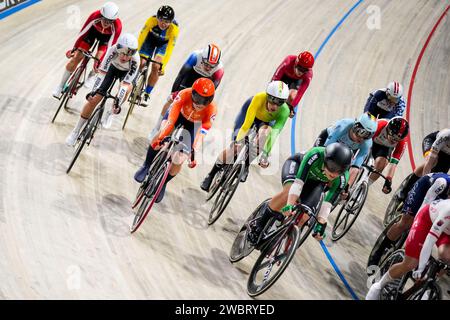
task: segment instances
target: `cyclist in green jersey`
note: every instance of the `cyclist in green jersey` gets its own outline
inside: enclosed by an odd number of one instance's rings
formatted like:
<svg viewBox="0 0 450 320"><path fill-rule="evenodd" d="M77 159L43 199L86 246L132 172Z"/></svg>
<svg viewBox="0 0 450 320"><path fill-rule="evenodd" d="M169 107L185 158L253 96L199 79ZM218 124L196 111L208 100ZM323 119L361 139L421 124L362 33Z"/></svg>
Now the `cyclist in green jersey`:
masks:
<svg viewBox="0 0 450 320"><path fill-rule="evenodd" d="M254 244L257 240L259 235L271 217L281 220L290 215L293 205L299 202L311 208L313 212L317 212L319 206L318 222L315 227L313 235L319 240L323 239L325 232L327 222L327 218L331 210L332 204L346 187L349 177L349 169L353 155L352 152L346 145L336 142L324 147L314 147L304 154L298 153L287 159L282 168L282 179L283 189L270 200L260 218L255 220L250 226L250 231L248 234L248 240ZM325 196L322 204L319 202L327 187L328 191ZM306 215L300 222L300 226L309 219Z"/></svg>

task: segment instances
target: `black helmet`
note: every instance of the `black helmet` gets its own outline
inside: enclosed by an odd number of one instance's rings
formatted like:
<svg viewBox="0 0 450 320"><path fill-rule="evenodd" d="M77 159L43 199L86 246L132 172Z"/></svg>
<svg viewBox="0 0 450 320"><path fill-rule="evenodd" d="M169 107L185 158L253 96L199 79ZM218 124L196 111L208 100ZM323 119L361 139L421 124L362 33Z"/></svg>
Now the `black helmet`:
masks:
<svg viewBox="0 0 450 320"><path fill-rule="evenodd" d="M353 153L345 144L337 143L332 143L325 147L325 153L325 160L324 158L325 165L329 171L342 173L346 171L350 166L352 159Z"/></svg>
<svg viewBox="0 0 450 320"><path fill-rule="evenodd" d="M172 21L174 20L175 14L173 8L167 5L164 5L160 7L157 12L157 17L158 19L162 19Z"/></svg>

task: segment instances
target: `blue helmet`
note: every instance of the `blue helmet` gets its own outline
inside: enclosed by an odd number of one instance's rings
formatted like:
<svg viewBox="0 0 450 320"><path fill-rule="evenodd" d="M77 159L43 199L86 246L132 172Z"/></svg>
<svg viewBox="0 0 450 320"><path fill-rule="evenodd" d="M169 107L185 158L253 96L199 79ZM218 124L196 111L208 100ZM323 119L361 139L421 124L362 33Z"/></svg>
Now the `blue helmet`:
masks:
<svg viewBox="0 0 450 320"><path fill-rule="evenodd" d="M363 113L355 122L352 129L355 134L365 139L368 139L372 137L375 133L377 129L377 124L376 120L373 116L368 113Z"/></svg>

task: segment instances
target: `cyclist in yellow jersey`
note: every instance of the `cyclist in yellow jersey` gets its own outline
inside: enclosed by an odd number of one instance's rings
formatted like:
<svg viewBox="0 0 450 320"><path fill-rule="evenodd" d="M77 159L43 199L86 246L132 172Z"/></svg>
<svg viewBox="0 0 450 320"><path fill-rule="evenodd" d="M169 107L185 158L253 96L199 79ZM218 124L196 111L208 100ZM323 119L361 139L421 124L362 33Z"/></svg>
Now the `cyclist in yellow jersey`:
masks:
<svg viewBox="0 0 450 320"><path fill-rule="evenodd" d="M209 174L205 178L201 185L201 189L208 192L213 179L217 172L219 172L225 163L233 163L234 160L228 160L228 157L236 155L240 149L239 145L244 141L244 137L248 134L250 129L255 126L257 130L257 142L258 146L264 146L259 160L259 164L263 169L269 166L268 158L272 148L279 134L283 128L290 114L290 110L286 102L289 95L289 88L283 81L272 81L268 86L266 91L258 93L246 101L241 109L239 114L235 121L232 145L221 152ZM245 173L240 181L245 182L248 172L248 167Z"/></svg>
<svg viewBox="0 0 450 320"><path fill-rule="evenodd" d="M144 67L148 59L153 57L154 60L162 63L162 67L159 71L159 64L152 64L151 71L147 80L147 85L145 90L144 101L140 104L147 107L149 96L160 76L164 74L166 66L170 58L178 36L179 30L178 23L174 20L175 16L174 10L170 6L164 5L159 8L157 14L149 18L146 22L139 35L138 42L139 46L138 48L141 59L141 69Z"/></svg>

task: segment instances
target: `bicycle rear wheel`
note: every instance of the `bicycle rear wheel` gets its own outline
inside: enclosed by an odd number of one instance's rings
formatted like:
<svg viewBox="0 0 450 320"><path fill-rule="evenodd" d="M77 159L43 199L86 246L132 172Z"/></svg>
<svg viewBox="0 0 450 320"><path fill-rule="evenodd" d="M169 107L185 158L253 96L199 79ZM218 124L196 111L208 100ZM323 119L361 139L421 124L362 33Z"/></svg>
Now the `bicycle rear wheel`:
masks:
<svg viewBox="0 0 450 320"><path fill-rule="evenodd" d="M297 226L292 226L289 230L272 239L267 246L265 246L251 271L247 284L247 292L249 296L254 297L263 293L269 289L279 278L287 267L294 256L299 243L299 230Z"/></svg>
<svg viewBox="0 0 450 320"><path fill-rule="evenodd" d="M217 221L224 211L229 203L235 192L238 186L240 181L240 177L244 164L232 167L230 176L226 179L220 188L219 192L215 198L214 203L210 211L208 222L208 225L211 225Z"/></svg>
<svg viewBox="0 0 450 320"><path fill-rule="evenodd" d="M67 103L71 96L73 91L76 90L76 86L78 82L78 80L82 72L83 71L81 67L78 67L73 76L68 86L64 92L61 98L60 103L51 121L53 124L62 107L66 108Z"/></svg>
<svg viewBox="0 0 450 320"><path fill-rule="evenodd" d="M167 161L161 166L160 166L152 180L146 190L145 196L145 200L141 204L136 215L134 217L133 222L131 226L130 231L132 233L136 232L142 224L153 206L158 196L161 191L166 180L172 165L171 161Z"/></svg>
<svg viewBox="0 0 450 320"><path fill-rule="evenodd" d="M101 112L101 107L95 109L93 114L90 118L80 134L78 138L77 145L75 152L69 165L66 171L66 174L70 174L69 173L74 165L83 148L87 142L91 138L96 127L98 122L100 121Z"/></svg>
<svg viewBox="0 0 450 320"><path fill-rule="evenodd" d="M364 205L368 192L368 185L365 181L360 184L357 190L354 190L350 196L350 197L341 207L333 225L331 236L332 241L337 241L343 237L350 229L353 224L356 220Z"/></svg>
<svg viewBox="0 0 450 320"><path fill-rule="evenodd" d="M247 219L244 224L241 228L234 241L231 248L229 258L230 262L234 263L239 261L250 254L254 250L254 246L247 240L247 232L249 223L259 214L261 209L267 205L270 200L271 199L267 199L260 204L251 214Z"/></svg>
<svg viewBox="0 0 450 320"><path fill-rule="evenodd" d="M206 202L207 202L214 197L214 196L220 188L224 180L226 175L229 170L225 167L223 169L216 173L216 174L213 179L211 186L206 198Z"/></svg>
<svg viewBox="0 0 450 320"><path fill-rule="evenodd" d="M129 108L124 120L122 127L123 131L127 123L128 119L131 115L134 109L134 106L139 103L140 97L140 92L141 94L143 87L144 82L145 84L144 74L141 74L136 85L131 92L129 102L130 100Z"/></svg>

